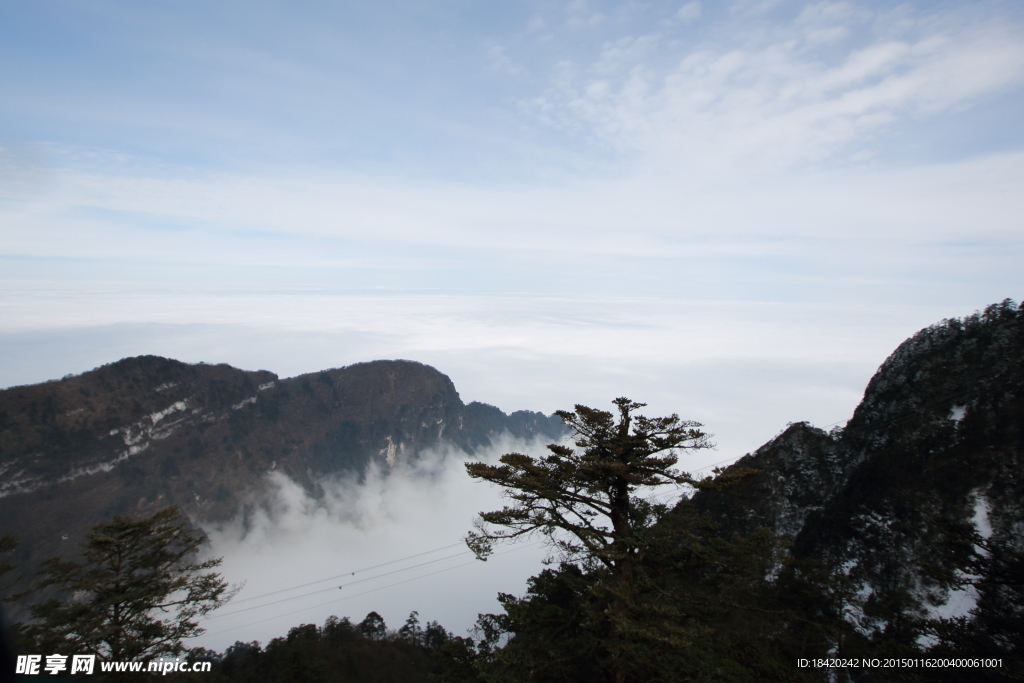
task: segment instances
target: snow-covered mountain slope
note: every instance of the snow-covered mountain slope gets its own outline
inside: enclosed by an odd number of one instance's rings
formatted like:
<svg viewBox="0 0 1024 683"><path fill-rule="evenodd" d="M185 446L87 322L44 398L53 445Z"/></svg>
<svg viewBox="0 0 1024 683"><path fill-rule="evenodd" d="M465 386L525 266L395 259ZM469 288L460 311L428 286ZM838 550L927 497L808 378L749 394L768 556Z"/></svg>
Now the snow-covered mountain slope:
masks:
<svg viewBox="0 0 1024 683"><path fill-rule="evenodd" d="M834 602L830 609L841 612L867 649L880 643L904 643L909 647L949 647L970 638L976 651L1021 652L1024 629L1024 415L1024 310L1007 301L960 320L945 320L908 338L881 366L866 388L864 398L846 427L828 433L804 423L790 425L781 435L733 465L760 471L728 491L698 493L692 502L718 520L725 535L744 534L764 526L791 541L792 572L827 577Z"/></svg>

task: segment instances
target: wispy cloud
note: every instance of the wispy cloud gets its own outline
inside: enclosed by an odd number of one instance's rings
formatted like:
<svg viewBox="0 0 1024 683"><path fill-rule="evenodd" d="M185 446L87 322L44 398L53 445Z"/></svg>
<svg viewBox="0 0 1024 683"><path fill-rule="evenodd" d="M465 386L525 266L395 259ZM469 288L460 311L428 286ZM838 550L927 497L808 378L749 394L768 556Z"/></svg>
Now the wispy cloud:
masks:
<svg viewBox="0 0 1024 683"><path fill-rule="evenodd" d="M700 17L702 6L699 1L694 0L685 4L675 13L674 18L684 22L691 22Z"/></svg>
<svg viewBox="0 0 1024 683"><path fill-rule="evenodd" d="M876 145L879 135L979 101L1024 83L1024 34L1017 25L990 17L976 19L959 11L945 16L923 15L894 36L886 19L845 3L821 3L807 6L791 24L775 24L731 38L672 44L665 31L607 41L593 61L558 70L546 95L527 104L541 110L544 118L573 131L583 123L596 139L616 149L641 154L646 163L655 162L660 171L712 174L724 181L754 171L772 171L845 158ZM652 66L650 54L666 50L677 56L673 66Z"/></svg>

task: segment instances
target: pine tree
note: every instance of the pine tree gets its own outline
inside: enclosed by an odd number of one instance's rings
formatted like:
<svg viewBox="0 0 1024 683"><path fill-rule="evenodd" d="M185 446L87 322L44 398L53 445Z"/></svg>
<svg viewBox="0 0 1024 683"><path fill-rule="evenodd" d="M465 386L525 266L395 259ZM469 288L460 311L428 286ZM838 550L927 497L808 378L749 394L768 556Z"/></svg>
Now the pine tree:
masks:
<svg viewBox="0 0 1024 683"><path fill-rule="evenodd" d="M196 563L193 557L206 538L188 528L176 507L169 507L141 520L116 516L112 522L97 524L88 535L80 561L53 558L43 563L35 589L56 588L60 594L28 609L35 620L20 630L43 651L67 654L94 654L102 660L148 660L161 655L176 655L185 650L182 641L205 632L194 620L223 605L234 594L219 574L206 571L220 565L220 558Z"/></svg>
<svg viewBox="0 0 1024 683"><path fill-rule="evenodd" d="M665 504L653 503L640 495L657 486L687 484L698 487L704 483L674 468L678 460L677 452L713 448L700 423L680 420L677 415L652 419L632 413L645 405L622 397L614 401L619 413L617 423L611 413L577 405L575 412L555 411L575 433L577 449L555 444L547 446L552 454L540 459L514 452L501 457L498 467L479 462L466 464L469 475L502 486L514 504L497 511L481 513L477 529L466 537L469 546L482 560L490 554L495 540L508 540L535 533L544 534L565 561L581 561L586 568L602 566L617 576L628 576L651 542L651 531L668 510Z"/></svg>
<svg viewBox="0 0 1024 683"><path fill-rule="evenodd" d="M414 610L409 615L404 625L399 629L398 634L399 638L414 645L422 645L424 636L423 629L420 625L418 616L418 612Z"/></svg>
<svg viewBox="0 0 1024 683"><path fill-rule="evenodd" d="M561 561L557 570L547 569L531 579L527 596L499 595L505 614L481 615L476 631L477 639L453 639L439 650L442 673L438 680L466 683L536 683L607 680L683 681L814 680L817 674L794 673L790 661L781 654L775 637L785 625L781 609L773 603L767 578L779 555L779 539L762 528L746 538L724 539L713 522L685 499L673 508L645 496L654 487L684 484L696 489L724 489L755 472L741 468L699 479L675 468L680 453L713 447L701 424L671 416L651 419L634 413L644 405L621 397L614 402L619 415L578 405L573 412L556 412L575 433L575 448L550 444L548 456L537 458L517 453L503 455L498 465L467 463L470 476L501 485L510 504L501 510L483 513L466 541L482 560L488 556L495 542L537 534L545 536Z"/></svg>
<svg viewBox="0 0 1024 683"><path fill-rule="evenodd" d="M367 638L377 640L383 639L387 634L387 628L384 619L377 612L373 611L366 615L364 619L358 626L359 631Z"/></svg>
<svg viewBox="0 0 1024 683"><path fill-rule="evenodd" d="M481 560L491 553L493 541L513 539L535 533L543 534L565 562L577 562L595 578L588 594L589 613L600 622L591 630L600 641L612 683L625 681L627 662L635 655L637 642L655 634L637 620L652 607L651 603L638 604L639 592L650 583L643 574L643 563L653 549L672 543L672 529L659 523L669 511L667 505L650 501L641 494L663 485L707 486L711 480L697 480L675 468L679 452L711 448L709 437L697 422L680 420L677 415L652 419L633 413L645 405L622 398L614 400L619 416L577 404L574 412L556 412L575 433L575 448L555 444L547 446L551 454L540 459L514 452L501 457L499 466L468 462L468 475L502 486L513 504L496 511L482 513L476 530L468 535L467 542Z"/></svg>
<svg viewBox="0 0 1024 683"><path fill-rule="evenodd" d="M17 580L6 577L7 574L15 569L15 565L5 560L0 562L0 592L5 591L12 587ZM21 544L15 536L8 534L0 537L0 555L4 555L13 551Z"/></svg>

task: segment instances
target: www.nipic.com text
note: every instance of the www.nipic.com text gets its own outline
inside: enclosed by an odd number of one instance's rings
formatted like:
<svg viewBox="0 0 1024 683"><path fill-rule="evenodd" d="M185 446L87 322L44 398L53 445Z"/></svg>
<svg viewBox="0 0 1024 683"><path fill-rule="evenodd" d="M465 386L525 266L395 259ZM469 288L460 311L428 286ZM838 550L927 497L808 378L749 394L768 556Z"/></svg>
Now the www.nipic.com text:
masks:
<svg viewBox="0 0 1024 683"><path fill-rule="evenodd" d="M21 655L17 657L16 674L35 675L42 673L56 674L61 672L91 674L95 671L96 655L47 655L44 659L43 655ZM133 661L100 661L99 666L100 672L143 672L167 674L173 672L210 672L212 662L204 661L191 663L177 660L156 660L151 662Z"/></svg>

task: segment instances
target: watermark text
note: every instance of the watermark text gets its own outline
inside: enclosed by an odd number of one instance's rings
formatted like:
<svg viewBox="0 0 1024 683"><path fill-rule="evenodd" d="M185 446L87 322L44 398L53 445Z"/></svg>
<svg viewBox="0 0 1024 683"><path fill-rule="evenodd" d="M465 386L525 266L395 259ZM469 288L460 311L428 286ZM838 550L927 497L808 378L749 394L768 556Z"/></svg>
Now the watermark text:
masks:
<svg viewBox="0 0 1024 683"><path fill-rule="evenodd" d="M67 673L72 674L93 674L96 668L96 655L77 655L69 656L56 654L54 655L18 655L16 663L16 674L30 675ZM174 672L211 672L212 663L208 661L191 662L178 660L161 659L147 662L139 661L100 661L98 669L102 672L138 672L159 673L163 675Z"/></svg>

